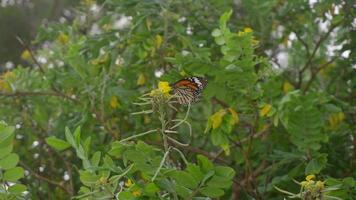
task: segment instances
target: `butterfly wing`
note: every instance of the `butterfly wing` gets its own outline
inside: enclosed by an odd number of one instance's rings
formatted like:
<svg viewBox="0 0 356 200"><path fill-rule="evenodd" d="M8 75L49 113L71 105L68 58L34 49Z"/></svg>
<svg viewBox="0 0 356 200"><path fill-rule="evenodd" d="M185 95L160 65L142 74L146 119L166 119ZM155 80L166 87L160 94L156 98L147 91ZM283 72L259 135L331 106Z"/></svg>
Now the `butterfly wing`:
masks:
<svg viewBox="0 0 356 200"><path fill-rule="evenodd" d="M187 78L180 80L173 84L173 88L174 88L173 92L177 97L179 105L180 104L186 105L198 101L199 98L198 98L201 94L207 83L206 79L205 79L201 77L189 77L191 78Z"/></svg>
<svg viewBox="0 0 356 200"><path fill-rule="evenodd" d="M194 90L193 90L189 88L176 88L175 90L174 88L174 93L177 97L178 103L183 105L187 105L196 101L197 96Z"/></svg>

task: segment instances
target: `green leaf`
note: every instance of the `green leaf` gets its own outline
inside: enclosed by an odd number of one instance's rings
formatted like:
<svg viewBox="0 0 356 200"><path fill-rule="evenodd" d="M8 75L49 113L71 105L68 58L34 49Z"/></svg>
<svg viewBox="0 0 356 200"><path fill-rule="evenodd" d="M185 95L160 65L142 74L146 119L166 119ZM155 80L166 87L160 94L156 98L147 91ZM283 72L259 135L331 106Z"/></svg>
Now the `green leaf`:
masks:
<svg viewBox="0 0 356 200"><path fill-rule="evenodd" d="M67 141L72 147L77 148L77 146L73 136L71 133L71 132L67 126L65 129L65 136Z"/></svg>
<svg viewBox="0 0 356 200"><path fill-rule="evenodd" d="M81 138L81 128L79 125L75 130L73 134L75 139L76 144L79 146Z"/></svg>
<svg viewBox="0 0 356 200"><path fill-rule="evenodd" d="M47 137L45 140L48 145L57 150L60 151L64 150L70 147L71 147L71 145L65 141L57 138L54 136L50 136L52 137Z"/></svg>
<svg viewBox="0 0 356 200"><path fill-rule="evenodd" d="M189 197L192 192L191 190L185 187L180 185L176 185L175 188L174 188L177 194L185 199Z"/></svg>
<svg viewBox="0 0 356 200"><path fill-rule="evenodd" d="M0 169L5 169L5 170L13 168L18 164L19 160L19 156L15 153L12 153L10 154L5 157L1 159L0 160Z"/></svg>
<svg viewBox="0 0 356 200"><path fill-rule="evenodd" d="M213 187L209 187L210 186L206 187L203 187L200 191L202 194L211 198L216 198L222 196L224 193L225 192L221 189Z"/></svg>
<svg viewBox="0 0 356 200"><path fill-rule="evenodd" d="M207 158L201 155L197 155L198 164L201 168L201 170L205 173L206 173L214 168L214 167L211 161Z"/></svg>
<svg viewBox="0 0 356 200"><path fill-rule="evenodd" d="M17 194L21 194L22 192L26 191L27 187L25 185L21 184L16 184L11 186L8 188L8 190L9 192Z"/></svg>
<svg viewBox="0 0 356 200"><path fill-rule="evenodd" d="M96 167L99 165L100 160L101 156L101 152L100 151L96 151L98 152L95 152L91 159L91 164Z"/></svg>
<svg viewBox="0 0 356 200"><path fill-rule="evenodd" d="M196 165L189 163L188 164L186 169L187 173L188 171L190 175L194 177L197 181L201 181L203 179L204 175L200 170L200 167Z"/></svg>
<svg viewBox="0 0 356 200"><path fill-rule="evenodd" d="M190 174L184 171L172 171L174 172L170 172L169 175L171 177L175 180L178 185L183 186L187 188L194 189L198 186L198 181L193 178Z"/></svg>
<svg viewBox="0 0 356 200"><path fill-rule="evenodd" d="M86 138L83 144L83 147L86 153L87 152L89 155L91 142L91 137L90 136Z"/></svg>
<svg viewBox="0 0 356 200"><path fill-rule="evenodd" d="M223 166L217 166L216 168L215 166L215 171L217 176L221 176L230 180L232 180L235 174L235 172L232 168Z"/></svg>
<svg viewBox="0 0 356 200"><path fill-rule="evenodd" d="M10 169L6 171L5 172L3 178L4 180L8 181L15 182L19 179L23 177L24 177L24 172L23 168L19 167L15 167L15 168Z"/></svg>
<svg viewBox="0 0 356 200"><path fill-rule="evenodd" d="M215 40L216 44L221 45L225 44L225 40L223 36L218 36L220 37L216 37Z"/></svg>
<svg viewBox="0 0 356 200"><path fill-rule="evenodd" d="M207 186L218 188L223 188L221 189L225 188L227 189L231 187L232 183L231 179L228 178L215 175L216 176L214 176L208 181Z"/></svg>
<svg viewBox="0 0 356 200"><path fill-rule="evenodd" d="M313 174L317 174L326 166L327 160L327 156L328 155L324 154L316 158L311 160L307 165L305 169L305 174L308 175Z"/></svg>
<svg viewBox="0 0 356 200"><path fill-rule="evenodd" d="M83 184L87 186L91 186L93 185L98 181L100 177L97 175L91 172L87 171L80 170L79 172L80 176L80 179Z"/></svg>
<svg viewBox="0 0 356 200"><path fill-rule="evenodd" d="M13 135L15 128L16 127L10 126L6 126L2 124L0 126L0 144L4 145L6 145L2 143L5 141L9 141L7 140ZM10 140L9 142L11 142Z"/></svg>
<svg viewBox="0 0 356 200"><path fill-rule="evenodd" d="M121 157L123 152L125 148L122 144L118 142L114 142L112 145L112 147L110 151L109 150L108 154L117 158L120 158Z"/></svg>
<svg viewBox="0 0 356 200"><path fill-rule="evenodd" d="M146 185L144 189L144 192L149 195L152 195L160 190L159 189L154 183L149 183L147 184Z"/></svg>
<svg viewBox="0 0 356 200"><path fill-rule="evenodd" d="M0 153L1 151L0 158L1 159L10 154L13 149L13 144L11 143L5 146L0 148Z"/></svg>
<svg viewBox="0 0 356 200"><path fill-rule="evenodd" d="M217 37L223 34L222 33L220 30L221 29L214 29L212 33L213 38L214 37Z"/></svg>
<svg viewBox="0 0 356 200"><path fill-rule="evenodd" d="M220 26L223 32L226 28L226 24L227 22L230 18L232 14L232 9L229 11L224 13L220 18Z"/></svg>
<svg viewBox="0 0 356 200"><path fill-rule="evenodd" d="M120 198L118 199L129 200L135 200L136 199L134 195L130 192L128 191L123 191L125 192L121 192L118 197Z"/></svg>

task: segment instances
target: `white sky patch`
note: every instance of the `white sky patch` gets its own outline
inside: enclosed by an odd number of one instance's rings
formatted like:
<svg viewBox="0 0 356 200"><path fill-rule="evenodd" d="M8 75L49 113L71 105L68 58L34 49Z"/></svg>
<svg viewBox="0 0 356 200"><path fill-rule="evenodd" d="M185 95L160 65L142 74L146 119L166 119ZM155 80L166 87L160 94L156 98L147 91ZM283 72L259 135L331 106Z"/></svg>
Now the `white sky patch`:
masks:
<svg viewBox="0 0 356 200"><path fill-rule="evenodd" d="M283 36L283 32L285 28L282 26L280 25L276 28L277 29L272 31L272 36L275 38L281 38Z"/></svg>
<svg viewBox="0 0 356 200"><path fill-rule="evenodd" d="M70 180L70 177L67 171L65 171L63 176L63 180L67 181Z"/></svg>
<svg viewBox="0 0 356 200"><path fill-rule="evenodd" d="M16 129L20 129L21 128L21 124L16 124L15 127Z"/></svg>
<svg viewBox="0 0 356 200"><path fill-rule="evenodd" d="M354 29L356 28L356 18L354 18L351 24Z"/></svg>
<svg viewBox="0 0 356 200"><path fill-rule="evenodd" d="M89 35L96 35L101 33L102 31L98 24L96 23L94 23L91 27L90 32L89 30Z"/></svg>
<svg viewBox="0 0 356 200"><path fill-rule="evenodd" d="M15 67L13 66L15 66L13 62L9 61L5 63L5 68L7 69L11 69Z"/></svg>
<svg viewBox="0 0 356 200"><path fill-rule="evenodd" d="M182 17L177 20L179 21L177 22L182 23L186 21L186 17Z"/></svg>
<svg viewBox="0 0 356 200"><path fill-rule="evenodd" d="M188 25L186 30L186 34L189 35L193 35L193 27L190 25Z"/></svg>
<svg viewBox="0 0 356 200"><path fill-rule="evenodd" d="M94 4L90 7L90 11L95 14L98 14L100 11L100 7L96 4Z"/></svg>
<svg viewBox="0 0 356 200"><path fill-rule="evenodd" d="M318 26L320 31L325 33L327 32L330 25L330 21L328 20L323 21L319 18L318 22Z"/></svg>
<svg viewBox="0 0 356 200"><path fill-rule="evenodd" d="M341 57L346 58L346 59L349 58L350 54L351 54L351 50L347 50L343 52L342 51Z"/></svg>
<svg viewBox="0 0 356 200"><path fill-rule="evenodd" d="M121 16L120 18L113 23L113 28L116 29L121 30L126 28L130 26L131 25L132 17L133 16Z"/></svg>
<svg viewBox="0 0 356 200"><path fill-rule="evenodd" d="M36 159L40 156L38 155L40 154L36 153L33 155L34 159Z"/></svg>
<svg viewBox="0 0 356 200"><path fill-rule="evenodd" d="M276 57L277 58L277 62L279 63L282 68L286 68L288 65L288 57L289 57L287 52L283 51L282 51L278 53Z"/></svg>
<svg viewBox="0 0 356 200"><path fill-rule="evenodd" d="M39 143L36 139L32 144L32 146L33 148L38 146L39 144Z"/></svg>
<svg viewBox="0 0 356 200"><path fill-rule="evenodd" d="M188 56L186 55L190 54L190 52L186 50L182 50L181 54L183 55L181 56Z"/></svg>
<svg viewBox="0 0 356 200"><path fill-rule="evenodd" d="M154 75L155 73L155 77L159 78L164 74L164 70L162 69L157 69L156 71L155 69Z"/></svg>
<svg viewBox="0 0 356 200"><path fill-rule="evenodd" d="M309 4L312 9L314 6L318 1L319 0L309 0Z"/></svg>
<svg viewBox="0 0 356 200"><path fill-rule="evenodd" d="M47 58L43 56L39 56L38 55L37 60L40 64L46 64L48 60L47 59Z"/></svg>
<svg viewBox="0 0 356 200"><path fill-rule="evenodd" d="M39 169L40 172L43 172L45 170L45 166L40 166Z"/></svg>
<svg viewBox="0 0 356 200"><path fill-rule="evenodd" d="M16 134L16 139L20 140L24 138L24 136L20 134Z"/></svg>

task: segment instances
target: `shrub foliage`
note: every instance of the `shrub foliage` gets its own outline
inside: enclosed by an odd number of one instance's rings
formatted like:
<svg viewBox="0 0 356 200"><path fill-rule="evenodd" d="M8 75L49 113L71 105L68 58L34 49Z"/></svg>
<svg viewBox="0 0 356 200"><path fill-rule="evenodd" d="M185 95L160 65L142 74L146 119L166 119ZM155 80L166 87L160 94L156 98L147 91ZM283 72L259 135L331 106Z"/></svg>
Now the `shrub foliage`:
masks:
<svg viewBox="0 0 356 200"><path fill-rule="evenodd" d="M72 17L63 23L51 23L42 26L32 44L23 44L24 50L22 57L28 63L0 75L0 119L12 126L0 123L0 195L7 198L42 199L152 199L280 199L287 196L304 199L356 199L355 147L355 67L352 58L355 41L352 31L355 27L351 0L310 2L306 1L243 0L239 1L201 0L163 1L115 0L97 1L85 0L72 13ZM169 93L162 92L147 94L158 87L158 81L173 83L182 78L195 75L207 77L208 83L199 102L188 106L174 104Z"/></svg>

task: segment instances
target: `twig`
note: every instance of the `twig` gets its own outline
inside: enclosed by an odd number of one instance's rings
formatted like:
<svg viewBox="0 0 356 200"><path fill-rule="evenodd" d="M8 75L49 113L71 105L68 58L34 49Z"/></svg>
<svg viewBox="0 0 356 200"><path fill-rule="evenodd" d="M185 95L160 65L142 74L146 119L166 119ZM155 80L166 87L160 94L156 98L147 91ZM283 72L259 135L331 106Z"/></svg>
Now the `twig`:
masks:
<svg viewBox="0 0 356 200"><path fill-rule="evenodd" d="M69 193L70 196L71 192L59 182L54 181L46 177L42 176L34 171L24 163L21 161L19 161L19 164L31 173L34 177L38 179L46 182L53 185L57 186L67 193L68 195Z"/></svg>
<svg viewBox="0 0 356 200"><path fill-rule="evenodd" d="M37 60L32 51L26 43L25 45L25 42L18 36L16 36L16 38L19 42L25 49L26 50L28 51L31 57L34 62L39 68L41 73L44 74L45 72L42 66Z"/></svg>
<svg viewBox="0 0 356 200"><path fill-rule="evenodd" d="M311 55L309 57L307 61L303 67L299 72L298 83L298 88L300 88L303 80L303 74L306 69L308 69L308 68L313 60L317 51L321 45L324 40L328 38L328 37L331 33L340 23L335 23L337 24L332 25L324 36L321 37L316 44Z"/></svg>
<svg viewBox="0 0 356 200"><path fill-rule="evenodd" d="M120 143L128 141L133 139L139 137L149 134L153 132L155 132L158 130L151 130L147 131L143 133L137 134L121 140L119 141Z"/></svg>
<svg viewBox="0 0 356 200"><path fill-rule="evenodd" d="M170 145L179 149L184 150L197 154L203 155L210 159L211 160L215 159L215 160L220 162L221 163L228 165L230 165L230 163L225 160L221 158L215 158L215 156L210 154L209 152L203 150L196 147L190 146L182 146L176 143L170 142L169 143ZM162 147L163 147L163 144L158 142L148 141L144 141L147 143L152 145L156 145Z"/></svg>
<svg viewBox="0 0 356 200"><path fill-rule="evenodd" d="M299 35L294 31L293 31L295 34L299 42L305 47L307 56L309 57L310 56L310 52L308 44L299 36L301 35Z"/></svg>
<svg viewBox="0 0 356 200"><path fill-rule="evenodd" d="M63 94L64 93L60 93L48 91L30 92L26 91L23 91L19 92L8 93L4 92L0 92L0 96L11 97L15 97L32 96L53 96L62 97L69 100L73 102L79 103L80 102L76 99L75 99Z"/></svg>
<svg viewBox="0 0 356 200"><path fill-rule="evenodd" d="M312 74L310 79L307 83L303 91L304 94L307 90L308 90L311 85L312 81L313 82L320 71L328 66L335 61L338 57L339 56L336 56L329 61L318 67Z"/></svg>

